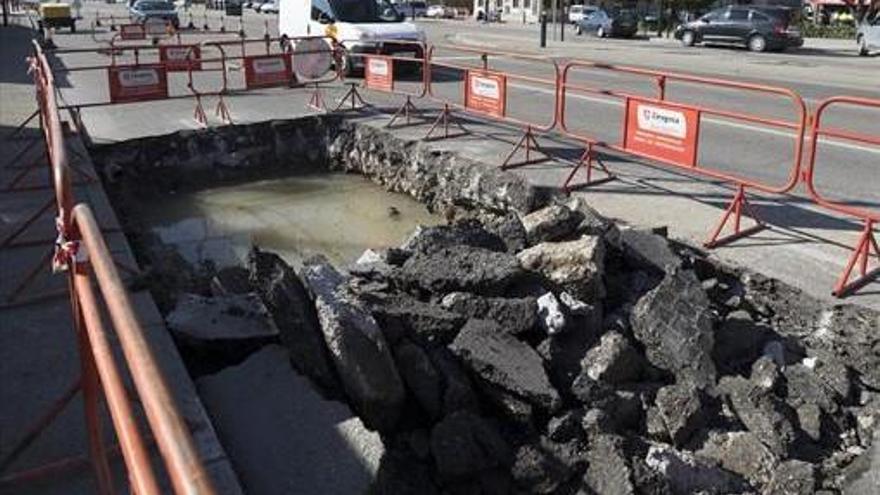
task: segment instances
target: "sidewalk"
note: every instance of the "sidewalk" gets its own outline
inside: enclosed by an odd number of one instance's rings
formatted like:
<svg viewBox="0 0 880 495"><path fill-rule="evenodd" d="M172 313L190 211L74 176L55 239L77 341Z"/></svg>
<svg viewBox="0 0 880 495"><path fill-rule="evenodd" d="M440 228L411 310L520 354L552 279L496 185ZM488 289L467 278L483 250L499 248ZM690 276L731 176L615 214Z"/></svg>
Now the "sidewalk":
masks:
<svg viewBox="0 0 880 495"><path fill-rule="evenodd" d="M51 252L55 235L54 206L39 214L42 206L53 200L53 191L48 185L48 169L44 159L41 134L34 121L14 140L11 135L14 128L35 110L33 83L26 71L25 59L30 53L31 30L19 25L0 30L0 146L5 152L0 162L0 333L0 459L5 458L39 417L78 382L80 364L64 274L52 275L45 255ZM141 290L131 294L139 320L205 464L220 493L241 494L234 474L150 294ZM10 467L0 474L0 479L64 459L87 459L88 454L82 401L78 392L58 417ZM112 253L121 267L138 267L102 187L79 136L71 130L66 137L72 166L81 171L73 175L75 198L92 206ZM96 492L90 466L81 462L71 468L48 473L40 481L18 485L0 483L0 494L47 493L84 494ZM127 480L119 455L112 460L116 491L128 494ZM109 447L117 443L109 419L105 414L104 443ZM144 421L140 416L141 432L147 434ZM142 409L135 403L135 413L142 416ZM23 229L33 215L36 220ZM155 462L160 460L153 446ZM16 15L12 22L24 21Z"/></svg>

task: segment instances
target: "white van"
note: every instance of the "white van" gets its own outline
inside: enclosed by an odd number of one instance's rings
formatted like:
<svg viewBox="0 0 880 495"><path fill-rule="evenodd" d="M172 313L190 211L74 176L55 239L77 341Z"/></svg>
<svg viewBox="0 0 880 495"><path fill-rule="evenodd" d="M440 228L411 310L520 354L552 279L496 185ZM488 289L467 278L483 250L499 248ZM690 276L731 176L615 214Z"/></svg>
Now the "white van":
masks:
<svg viewBox="0 0 880 495"><path fill-rule="evenodd" d="M404 16L400 14L388 0L280 0L279 29L280 34L291 38L302 36L328 36L334 38L348 53L376 53L389 54L405 57L423 57L421 50L415 44L387 42L393 40L425 43L426 38L422 29L410 22L404 22ZM345 56L343 62L343 72L348 73L361 70L363 66L363 57Z"/></svg>

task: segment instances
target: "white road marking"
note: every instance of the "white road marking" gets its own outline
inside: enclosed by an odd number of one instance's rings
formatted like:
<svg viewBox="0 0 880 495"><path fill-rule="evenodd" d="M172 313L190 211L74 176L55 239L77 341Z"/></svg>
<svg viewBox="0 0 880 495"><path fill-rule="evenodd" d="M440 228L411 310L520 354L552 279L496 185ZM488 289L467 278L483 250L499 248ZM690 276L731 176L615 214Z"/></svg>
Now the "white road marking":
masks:
<svg viewBox="0 0 880 495"><path fill-rule="evenodd" d="M793 131L786 131L765 127L756 127L751 124L732 122L728 120L710 117L705 117L701 120L717 125L727 126L740 129L791 138L795 138ZM880 147L869 147L841 141L824 138L821 142L826 145L832 146L869 153L880 154ZM622 107L624 102L617 100L613 100L585 95L577 94L570 94L565 97L614 106ZM551 90L535 86L518 83L509 83L508 86L512 87L551 95L555 95L555 90ZM804 140L809 142L809 135L807 135Z"/></svg>

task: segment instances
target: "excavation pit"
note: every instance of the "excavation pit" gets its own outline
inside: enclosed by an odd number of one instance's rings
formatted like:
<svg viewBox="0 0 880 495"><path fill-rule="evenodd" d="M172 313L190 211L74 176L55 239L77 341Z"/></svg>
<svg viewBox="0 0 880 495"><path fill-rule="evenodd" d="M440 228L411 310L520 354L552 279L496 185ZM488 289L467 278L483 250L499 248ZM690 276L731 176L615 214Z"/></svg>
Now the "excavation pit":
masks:
<svg viewBox="0 0 880 495"><path fill-rule="evenodd" d="M158 301L246 490L256 493L287 493L293 485L308 493L804 493L839 490L866 479L880 407L880 316L855 306L830 307L776 281L716 263L699 250L671 242L655 232L613 224L580 201L542 194L517 175L397 138L373 127L328 116L180 133L94 149L97 164L146 273L142 280Z"/></svg>

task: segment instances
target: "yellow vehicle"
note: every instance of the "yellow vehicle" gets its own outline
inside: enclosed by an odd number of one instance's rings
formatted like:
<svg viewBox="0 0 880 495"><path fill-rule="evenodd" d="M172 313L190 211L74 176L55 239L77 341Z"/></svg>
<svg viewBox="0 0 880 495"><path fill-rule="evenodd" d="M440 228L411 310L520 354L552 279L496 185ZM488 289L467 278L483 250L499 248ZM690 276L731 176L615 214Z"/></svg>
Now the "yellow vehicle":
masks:
<svg viewBox="0 0 880 495"><path fill-rule="evenodd" d="M39 7L40 20L39 23L41 29L46 28L51 28L68 27L72 32L76 32L75 19L71 12L71 5L63 3L42 3Z"/></svg>

